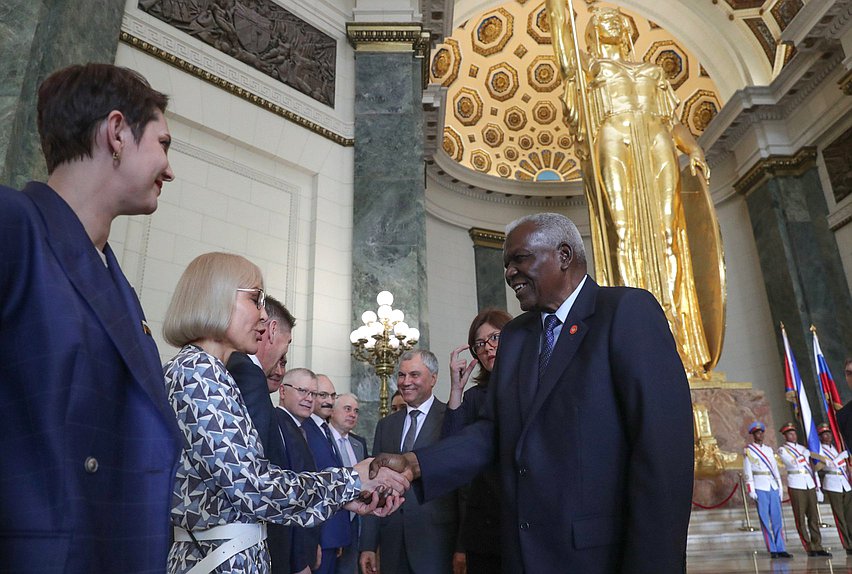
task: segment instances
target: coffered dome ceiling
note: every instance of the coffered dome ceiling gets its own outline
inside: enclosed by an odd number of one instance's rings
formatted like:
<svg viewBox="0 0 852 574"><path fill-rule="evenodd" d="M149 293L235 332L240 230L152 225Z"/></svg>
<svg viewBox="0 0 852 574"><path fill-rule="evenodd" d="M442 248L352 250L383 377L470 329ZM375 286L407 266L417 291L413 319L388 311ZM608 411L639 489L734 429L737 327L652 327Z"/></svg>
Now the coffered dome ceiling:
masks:
<svg viewBox="0 0 852 574"><path fill-rule="evenodd" d="M543 0L512 0L464 21L445 41L434 49L431 64L431 81L447 88L442 147L448 156L469 169L508 180L535 181L570 181L579 179L579 164L573 153L573 142L562 114L561 90L557 64L552 50L549 24ZM632 24L636 57L659 64L665 71L680 101L678 116L694 135L700 136L724 104L713 80L695 56L670 33L652 21L622 7ZM770 66L779 69L792 56L792 49L777 42L780 33L803 5L803 0L711 0L731 12L729 19L749 30L764 50ZM589 16L589 0L574 0L581 49L585 49L583 35Z"/></svg>

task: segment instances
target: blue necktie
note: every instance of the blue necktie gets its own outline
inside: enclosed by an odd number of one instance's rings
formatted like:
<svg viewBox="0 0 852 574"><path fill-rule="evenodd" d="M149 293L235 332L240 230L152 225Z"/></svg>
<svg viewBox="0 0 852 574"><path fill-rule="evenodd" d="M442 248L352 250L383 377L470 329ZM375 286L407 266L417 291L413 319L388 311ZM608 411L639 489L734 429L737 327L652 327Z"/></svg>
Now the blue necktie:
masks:
<svg viewBox="0 0 852 574"><path fill-rule="evenodd" d="M551 358L555 342L555 328L561 324L560 319L554 314L550 314L545 317L544 326L544 340L539 358L539 381L542 378Z"/></svg>
<svg viewBox="0 0 852 574"><path fill-rule="evenodd" d="M327 423L323 422L321 427L337 460L338 464L342 464L342 461L340 453L330 431L330 429Z"/></svg>

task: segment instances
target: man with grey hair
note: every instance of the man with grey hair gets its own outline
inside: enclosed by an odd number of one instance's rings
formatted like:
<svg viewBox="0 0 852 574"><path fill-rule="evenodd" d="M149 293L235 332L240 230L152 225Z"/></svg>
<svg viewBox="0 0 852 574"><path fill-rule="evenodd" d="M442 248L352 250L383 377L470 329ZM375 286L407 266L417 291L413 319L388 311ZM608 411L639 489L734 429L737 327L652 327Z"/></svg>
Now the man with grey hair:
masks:
<svg viewBox="0 0 852 574"><path fill-rule="evenodd" d="M503 572L534 574L683 573L693 480L692 414L689 385L665 316L654 296L645 290L623 287L600 287L587 275L585 251L574 223L559 214L536 214L509 224L504 249L505 279L526 312L503 327L486 403L478 421L437 444L400 455L378 455L372 467L389 466L421 480L413 484L417 496L429 501L467 482L496 461L501 475Z"/></svg>
<svg viewBox="0 0 852 574"><path fill-rule="evenodd" d="M445 574L452 571L452 557L456 546L458 523L458 499L455 489L429 502L421 503L413 496L408 496L399 512L385 519L362 521L360 565L364 574L372 574L378 571L397 574ZM432 394L438 373L438 359L429 350L412 350L403 353L399 360L397 379L397 387L406 403L404 408L378 421L375 432L373 452L402 453L433 444L439 440L446 406ZM377 553L380 549L381 567L377 561Z"/></svg>

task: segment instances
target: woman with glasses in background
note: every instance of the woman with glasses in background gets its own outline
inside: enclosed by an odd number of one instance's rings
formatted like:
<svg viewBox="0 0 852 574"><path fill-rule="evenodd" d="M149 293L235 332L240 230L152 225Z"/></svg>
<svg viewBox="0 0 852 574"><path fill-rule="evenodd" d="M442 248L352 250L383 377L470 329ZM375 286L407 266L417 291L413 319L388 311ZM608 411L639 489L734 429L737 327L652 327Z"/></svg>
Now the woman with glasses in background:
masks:
<svg viewBox="0 0 852 574"><path fill-rule="evenodd" d="M265 328L264 290L260 269L241 256L223 253L207 253L193 260L182 275L175 290L165 319L164 334L167 341L182 350L164 366L168 397L185 440L172 495L171 521L175 528L175 540L168 558L168 572L199 574L215 571L230 572L269 573L270 564L263 523L269 522L310 527L319 524L341 508L384 516L398 508L407 482L393 472L368 481L369 458L351 469L338 468L316 473L295 473L270 464L263 456L263 450L240 393L225 364L233 351L254 354ZM383 508L377 508L379 486L394 489ZM367 503L358 499L360 492L372 493Z"/></svg>
<svg viewBox="0 0 852 574"><path fill-rule="evenodd" d="M493 308L486 308L475 317L469 329L468 343L453 350L450 357L451 390L443 423L443 436L454 434L476 420L479 411L484 404L490 375L493 368L499 344L500 330L513 318L504 310ZM499 476L495 470L489 470L472 480L467 493L466 511L460 529L461 544L466 552L454 555L454 572L462 572L466 568L467 574L486 574L500 571L500 499ZM476 384L465 392L464 390L477 364L481 367L474 379ZM473 358L469 363L459 355L469 349Z"/></svg>

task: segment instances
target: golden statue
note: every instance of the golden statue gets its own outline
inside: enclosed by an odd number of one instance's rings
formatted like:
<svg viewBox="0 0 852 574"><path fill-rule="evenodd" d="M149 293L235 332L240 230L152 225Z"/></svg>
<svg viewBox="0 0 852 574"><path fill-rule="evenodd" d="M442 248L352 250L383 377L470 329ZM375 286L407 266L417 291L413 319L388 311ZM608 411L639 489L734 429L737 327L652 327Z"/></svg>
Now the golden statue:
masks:
<svg viewBox="0 0 852 574"><path fill-rule="evenodd" d="M583 166L586 194L589 205L597 281L606 285L622 285L645 288L654 294L664 309L686 370L692 379L708 379L720 355L724 325L724 270L718 226L707 187L709 172L703 153L692 134L676 117L677 98L660 65L634 60L630 21L617 8L590 7L591 17L585 35L587 52L580 51L571 16L574 9L563 0L547 0L553 45L565 86L563 101L566 117L576 139L577 154ZM689 169L682 174L678 162L678 149L689 156ZM690 240L700 248L700 258L691 257ZM686 179L694 192L682 193Z"/></svg>

